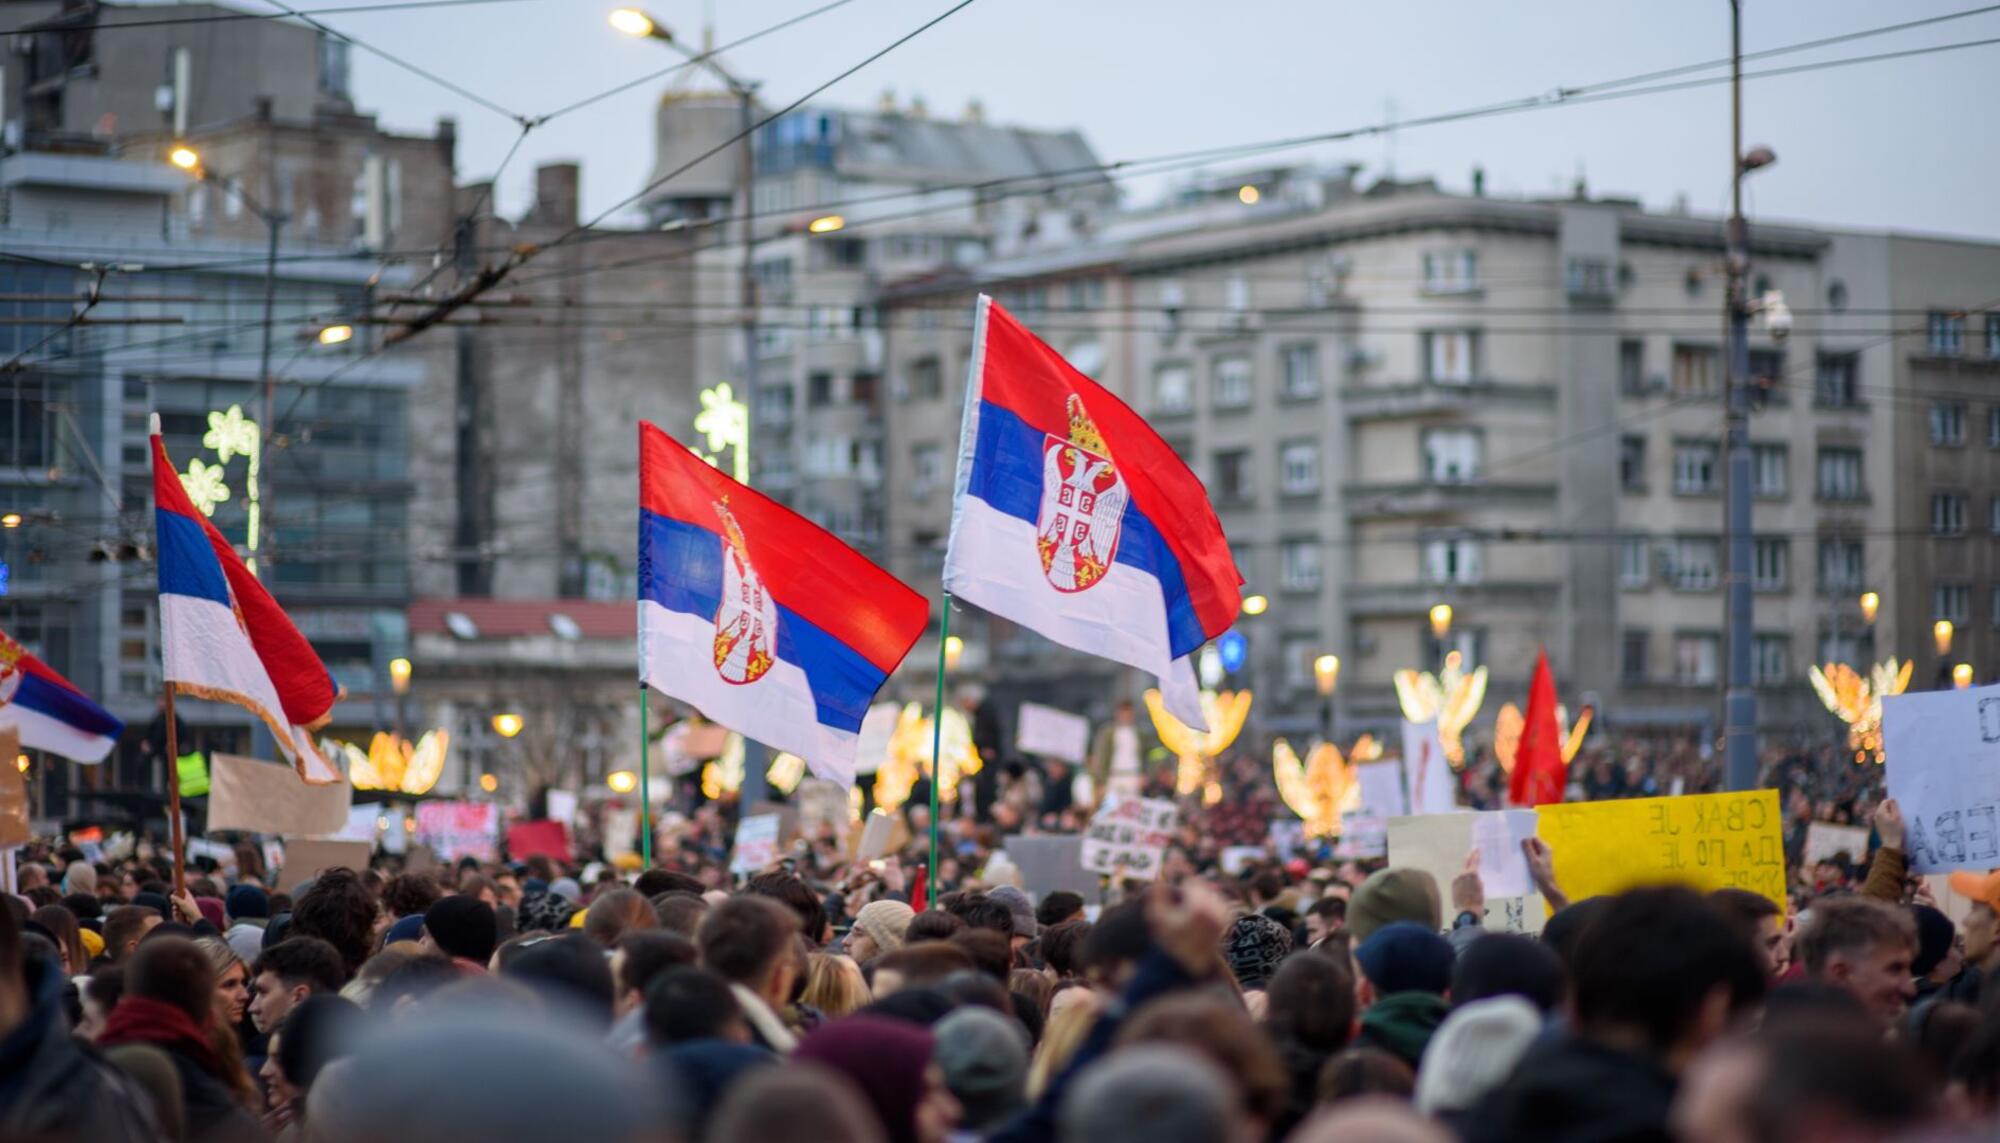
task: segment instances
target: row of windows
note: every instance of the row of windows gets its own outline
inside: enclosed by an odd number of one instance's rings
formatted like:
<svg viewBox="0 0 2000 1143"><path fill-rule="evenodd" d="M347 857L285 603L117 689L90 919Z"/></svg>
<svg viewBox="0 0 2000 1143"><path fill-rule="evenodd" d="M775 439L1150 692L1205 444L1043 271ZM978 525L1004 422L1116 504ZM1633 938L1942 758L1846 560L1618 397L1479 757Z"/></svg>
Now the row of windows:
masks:
<svg viewBox="0 0 2000 1143"><path fill-rule="evenodd" d="M1961 401L1938 401L1931 404L1929 418L1930 440L1933 445L1946 446L1963 446L1967 441L1967 404ZM1986 437L1988 447L2000 449L2000 403L1988 408Z"/></svg>
<svg viewBox="0 0 2000 1143"><path fill-rule="evenodd" d="M1220 409L1243 409L1254 403L1255 371L1250 355L1240 353L1217 355L1209 360L1211 406ZM1320 394L1320 373L1317 346L1310 344L1285 346L1279 350L1280 370L1280 395L1288 399L1306 399ZM1167 362L1155 367L1153 390L1153 411L1162 414L1188 413L1195 408L1195 366L1187 362Z"/></svg>
<svg viewBox="0 0 2000 1143"><path fill-rule="evenodd" d="M1962 492L1933 492L1930 503L1930 532L1938 536L1960 536L1967 534L1970 499L1969 494ZM1988 498L1989 514L1988 528L1991 534L2000 538L2000 494Z"/></svg>
<svg viewBox="0 0 2000 1143"><path fill-rule="evenodd" d="M1628 684L1665 681L1680 685L1712 685L1720 682L1724 657L1723 636L1715 633L1677 633L1672 640L1673 659L1669 674L1663 680L1654 675L1650 657L1652 640L1650 631L1628 630L1621 634L1620 679ZM1791 638L1781 634L1759 634L1752 637L1752 677L1754 684L1769 685L1791 681Z"/></svg>
<svg viewBox="0 0 2000 1143"><path fill-rule="evenodd" d="M1720 492L1722 485L1721 443L1710 440L1679 440L1674 442L1672 457L1672 491L1677 495L1708 495ZM1821 500L1854 501L1866 499L1862 449L1845 446L1824 446L1816 451L1816 493ZM1783 498L1789 494L1789 448L1782 444L1752 444L1752 492L1759 498ZM1647 486L1647 440L1644 436L1628 435L1620 441L1619 472L1621 486L1628 491L1644 491Z"/></svg>
<svg viewBox="0 0 2000 1143"><path fill-rule="evenodd" d="M1927 352L1933 357L1959 357L1965 354L1966 325L1967 317L1963 313L1934 311L1927 315ZM2000 313L1983 314L1984 355L1991 359L2000 359Z"/></svg>
<svg viewBox="0 0 2000 1143"><path fill-rule="evenodd" d="M1971 622L1972 585L1961 582L1942 582L1933 585L1931 616L1933 620L1947 620L1960 627ZM1995 629L2000 629L2000 583L1990 587L1988 620Z"/></svg>
<svg viewBox="0 0 2000 1143"><path fill-rule="evenodd" d="M1623 589L1645 589L1657 582L1681 591L1710 591L1719 587L1724 560L1723 540L1710 536L1688 536L1659 541L1647 536L1627 536L1619 541L1618 582ZM1817 541L1818 583L1822 589L1846 591L1861 589L1865 573L1865 549L1862 540L1827 536ZM1786 537L1753 537L1752 586L1757 591L1786 591L1791 583L1791 539Z"/></svg>

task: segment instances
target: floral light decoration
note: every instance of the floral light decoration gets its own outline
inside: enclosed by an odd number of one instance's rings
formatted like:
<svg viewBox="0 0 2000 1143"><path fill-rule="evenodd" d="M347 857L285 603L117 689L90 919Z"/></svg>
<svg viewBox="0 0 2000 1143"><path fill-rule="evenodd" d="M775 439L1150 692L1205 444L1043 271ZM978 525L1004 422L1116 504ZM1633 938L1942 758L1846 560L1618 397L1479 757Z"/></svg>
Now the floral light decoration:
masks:
<svg viewBox="0 0 2000 1143"><path fill-rule="evenodd" d="M1504 705L1497 714L1494 732L1494 753L1504 772L1511 774L1525 727L1525 717L1521 708L1511 702ZM1562 739L1561 758L1565 765L1573 761L1585 740L1594 715L1594 708L1588 704L1581 708L1573 726L1569 723L1566 705L1558 704L1556 711L1559 735Z"/></svg>
<svg viewBox="0 0 2000 1143"><path fill-rule="evenodd" d="M1466 672L1462 653L1452 650L1446 656L1441 670L1435 674L1408 669L1397 671L1393 677L1403 716L1412 723L1437 722L1440 742L1448 760L1454 768L1462 768L1464 760L1462 734L1482 705L1488 682L1488 671L1484 665Z"/></svg>
<svg viewBox="0 0 2000 1143"><path fill-rule="evenodd" d="M1337 838L1341 835L1343 814L1359 808L1360 790L1354 764L1381 755L1381 748L1370 735L1363 735L1355 744L1350 756L1344 756L1336 744L1327 742L1318 743L1303 762L1285 739L1278 739L1273 746L1274 775L1280 796L1303 821L1306 838Z"/></svg>
<svg viewBox="0 0 2000 1143"><path fill-rule="evenodd" d="M805 762L800 756L787 752L781 752L776 754L767 770L767 782L772 788L789 795L795 790L803 778L806 770Z"/></svg>
<svg viewBox="0 0 2000 1143"><path fill-rule="evenodd" d="M257 553L261 546L261 505L260 482L262 434L258 424L245 416L240 405L231 405L225 410L208 412L207 419L209 427L202 437L202 446L215 452L218 461L213 465L192 457L180 479L192 502L206 516L212 517L218 504L233 498L226 481L226 467L238 455L248 460L245 487L246 530L244 546L247 551L246 566L255 574L258 569Z"/></svg>
<svg viewBox="0 0 2000 1143"><path fill-rule="evenodd" d="M1161 693L1156 688L1145 691L1144 699L1161 744L1179 758L1175 791L1183 798L1201 792L1205 804L1213 805L1221 800L1221 787L1211 761L1230 747L1240 734L1252 704L1253 694L1248 690L1218 693L1209 691L1201 692L1202 708L1208 731L1198 732L1186 726L1165 709Z"/></svg>
<svg viewBox="0 0 2000 1143"><path fill-rule="evenodd" d="M906 802L917 780L930 769L933 732L932 720L923 716L920 703L905 704L891 733L885 757L876 774L874 792L877 806L894 811ZM948 706L944 712L941 748L944 756L938 793L940 802L954 802L960 779L978 773L984 764L973 744L970 724L962 711Z"/></svg>
<svg viewBox="0 0 2000 1143"><path fill-rule="evenodd" d="M329 757L346 759L350 784L356 789L418 795L429 793L441 776L449 754L450 732L441 728L428 731L415 743L385 732L374 734L366 754L355 744L329 739L321 740L322 751Z"/></svg>
<svg viewBox="0 0 2000 1143"><path fill-rule="evenodd" d="M1875 664L1866 678L1844 662L1809 667L1808 674L1814 690L1827 709L1849 725L1848 743L1857 764L1882 761L1882 698L1905 692L1912 676L1915 660L1902 662L1893 657L1884 662Z"/></svg>
<svg viewBox="0 0 2000 1143"><path fill-rule="evenodd" d="M749 411L746 403L737 399L730 383L722 382L713 387L701 390L698 397L701 408L692 421L694 429L704 435L710 453L702 456L709 464L720 467L719 456L724 448L732 449L732 476L741 483L749 480L748 446L749 426Z"/></svg>
<svg viewBox="0 0 2000 1143"><path fill-rule="evenodd" d="M740 793L745 776L745 764L746 748L742 735L731 731L726 737L720 754L704 765L701 774L701 787L704 794L711 801L722 799L725 795Z"/></svg>

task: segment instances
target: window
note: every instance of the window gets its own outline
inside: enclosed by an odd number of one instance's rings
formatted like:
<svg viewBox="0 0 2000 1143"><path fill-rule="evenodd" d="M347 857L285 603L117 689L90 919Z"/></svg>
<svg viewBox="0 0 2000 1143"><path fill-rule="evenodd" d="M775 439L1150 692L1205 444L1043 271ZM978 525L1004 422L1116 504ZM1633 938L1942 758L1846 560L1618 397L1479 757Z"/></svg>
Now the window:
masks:
<svg viewBox="0 0 2000 1143"><path fill-rule="evenodd" d="M1281 547L1281 585L1285 590L1306 591L1318 590L1321 583L1321 547L1316 539L1286 540Z"/></svg>
<svg viewBox="0 0 2000 1143"><path fill-rule="evenodd" d="M911 473L909 489L912 498L921 498L942 484L944 476L943 447L937 443L915 444L911 450Z"/></svg>
<svg viewBox="0 0 2000 1143"><path fill-rule="evenodd" d="M1711 347L1676 345L1673 351L1673 363L1671 381L1672 392L1677 397L1711 395L1717 392L1718 372L1718 351Z"/></svg>
<svg viewBox="0 0 2000 1143"><path fill-rule="evenodd" d="M1830 629L1821 633L1819 663L1842 663L1865 669L1865 664L1873 658L1873 654L1864 649L1862 636L1851 632Z"/></svg>
<svg viewBox="0 0 2000 1143"><path fill-rule="evenodd" d="M1244 355L1229 355L1216 358L1213 363L1213 400L1216 408L1244 408L1252 404L1252 369L1250 359Z"/></svg>
<svg viewBox="0 0 2000 1143"><path fill-rule="evenodd" d="M1752 483L1753 495L1770 498L1783 498L1787 493L1788 448L1781 444L1758 444L1752 446L1753 476Z"/></svg>
<svg viewBox="0 0 2000 1143"><path fill-rule="evenodd" d="M1964 624L1969 617L1970 586L1962 583L1941 583L1934 586L1933 605L1933 620L1947 620L1955 624Z"/></svg>
<svg viewBox="0 0 2000 1143"><path fill-rule="evenodd" d="M1423 569L1426 582L1441 584L1474 584L1479 582L1481 577L1482 554L1479 541L1466 537L1429 539L1423 543Z"/></svg>
<svg viewBox="0 0 2000 1143"><path fill-rule="evenodd" d="M1317 395L1320 390L1317 347L1311 343L1285 347L1281 353L1282 375L1282 395L1288 398L1309 398Z"/></svg>
<svg viewBox="0 0 2000 1143"><path fill-rule="evenodd" d="M906 382L908 396L921 400L937 399L943 396L942 371L940 359L932 355L914 360L907 369Z"/></svg>
<svg viewBox="0 0 2000 1143"><path fill-rule="evenodd" d="M1859 590L1863 583L1865 567L1865 548L1863 540L1841 537L1820 538L1818 549L1819 581L1821 588L1832 591L1844 591Z"/></svg>
<svg viewBox="0 0 2000 1143"><path fill-rule="evenodd" d="M1990 532L1996 536L2000 536L2000 494L1989 499Z"/></svg>
<svg viewBox="0 0 2000 1143"><path fill-rule="evenodd" d="M1105 293L1104 282L1102 278L1071 280L1065 284L1065 308L1074 311L1096 310L1102 307Z"/></svg>
<svg viewBox="0 0 2000 1143"><path fill-rule="evenodd" d="M1753 636L1752 655L1752 675L1754 683L1768 685L1786 682L1790 671L1789 636L1758 634Z"/></svg>
<svg viewBox="0 0 2000 1143"><path fill-rule="evenodd" d="M1675 588L1685 591L1701 591L1714 590L1719 580L1719 540L1712 538L1697 538L1683 537L1674 542L1669 573Z"/></svg>
<svg viewBox="0 0 2000 1143"><path fill-rule="evenodd" d="M1423 254L1423 290L1430 293L1456 293L1478 289L1477 272L1477 252L1470 248L1429 252Z"/></svg>
<svg viewBox="0 0 2000 1143"><path fill-rule="evenodd" d="M1649 633L1643 630L1629 630L1622 633L1620 653L1620 680L1629 683L1645 682L1648 674L1647 665Z"/></svg>
<svg viewBox="0 0 2000 1143"><path fill-rule="evenodd" d="M350 69L349 42L332 34L322 33L318 38L318 55L319 65L318 88L321 94L344 100L349 98Z"/></svg>
<svg viewBox="0 0 2000 1143"><path fill-rule="evenodd" d="M830 404L833 399L833 377L830 373L816 372L808 375L807 396L808 407L820 407Z"/></svg>
<svg viewBox="0 0 2000 1143"><path fill-rule="evenodd" d="M1641 536L1627 536L1620 538L1618 578L1620 587L1628 589L1646 588L1650 581L1650 551L1647 537Z"/></svg>
<svg viewBox="0 0 2000 1143"><path fill-rule="evenodd" d="M1225 307L1232 312L1241 313L1251 309L1251 285L1247 278L1240 276L1232 276L1224 281Z"/></svg>
<svg viewBox="0 0 2000 1143"><path fill-rule="evenodd" d="M1753 538L1752 590L1761 591L1781 591L1787 587L1789 576L1789 540L1784 538Z"/></svg>
<svg viewBox="0 0 2000 1143"><path fill-rule="evenodd" d="M1619 342L1619 383L1621 392L1628 395L1644 394L1646 388L1643 371L1644 361L1644 344L1641 340L1630 339Z"/></svg>
<svg viewBox="0 0 2000 1143"><path fill-rule="evenodd" d="M1927 348L1930 355L1942 357L1955 357L1961 355L1963 348L1964 318L1962 314L1939 312L1933 311L1927 316Z"/></svg>
<svg viewBox="0 0 2000 1143"><path fill-rule="evenodd" d="M1815 385L1815 401L1819 406L1829 408L1852 408L1859 404L1857 380L1858 355L1850 353L1823 354L1818 358Z"/></svg>
<svg viewBox="0 0 2000 1143"><path fill-rule="evenodd" d="M1988 424L1988 448L2000 448L2000 404L1997 404L1989 409Z"/></svg>
<svg viewBox="0 0 2000 1143"><path fill-rule="evenodd" d="M1160 365L1155 371L1153 392L1154 398L1154 411L1161 413L1183 413L1191 410L1193 402L1193 378L1191 366L1181 363Z"/></svg>
<svg viewBox="0 0 2000 1143"><path fill-rule="evenodd" d="M1994 359L2000 359L2000 314L1989 313L1985 316L1984 323L1986 357Z"/></svg>
<svg viewBox="0 0 2000 1143"><path fill-rule="evenodd" d="M1775 388L1785 375L1783 351L1774 349L1751 349L1748 354L1748 379L1754 384L1761 384L1772 390L1773 394L1782 397L1783 390Z"/></svg>
<svg viewBox="0 0 2000 1143"><path fill-rule="evenodd" d="M1218 501L1240 503L1249 501L1253 495L1250 454L1248 450L1239 449L1214 452L1215 490Z"/></svg>
<svg viewBox="0 0 2000 1143"><path fill-rule="evenodd" d="M1965 405L1960 402L1941 402L1933 402L1930 408L1930 440L1933 445L1959 446L1965 444Z"/></svg>
<svg viewBox="0 0 2000 1143"><path fill-rule="evenodd" d="M1674 492L1680 495L1700 495L1714 493L1717 489L1718 446L1713 442L1677 442L1674 453Z"/></svg>
<svg viewBox="0 0 2000 1143"><path fill-rule="evenodd" d="M849 398L851 403L859 405L872 405L877 401L880 388L880 378L878 374L870 373L855 373L851 378Z"/></svg>
<svg viewBox="0 0 2000 1143"><path fill-rule="evenodd" d="M1281 491L1287 495L1306 495L1318 492L1320 487L1319 460L1319 444L1313 441L1296 441L1283 444L1280 455L1281 477L1280 483Z"/></svg>
<svg viewBox="0 0 2000 1143"><path fill-rule="evenodd" d="M1862 475L1862 454L1860 449L1847 447L1823 447L1818 451L1817 466L1817 488L1820 499L1831 501L1858 501L1866 498Z"/></svg>
<svg viewBox="0 0 2000 1143"><path fill-rule="evenodd" d="M1676 663L1675 670L1675 681L1683 685L1712 685L1717 681L1720 656L1720 637L1712 634L1681 634L1676 637L1675 646Z"/></svg>
<svg viewBox="0 0 2000 1143"><path fill-rule="evenodd" d="M1471 331L1433 331L1422 334L1427 381L1439 383L1469 383L1475 379L1475 334Z"/></svg>
<svg viewBox="0 0 2000 1143"><path fill-rule="evenodd" d="M1610 296L1613 291L1613 274L1610 262L1604 259L1579 257L1572 257L1567 260L1566 279L1567 293L1574 297L1601 298Z"/></svg>
<svg viewBox="0 0 2000 1143"><path fill-rule="evenodd" d="M1435 483L1463 483L1474 479L1480 472L1483 449L1482 436L1474 429L1432 429L1423 434L1422 444L1426 479Z"/></svg>
<svg viewBox="0 0 2000 1143"><path fill-rule="evenodd" d="M1286 690L1296 692L1310 690L1314 684L1312 663L1322 642L1318 636L1309 634L1288 634L1283 637L1280 644L1283 661L1283 680Z"/></svg>
<svg viewBox="0 0 2000 1143"><path fill-rule="evenodd" d="M1628 490L1643 491L1645 487L1645 467L1646 439L1641 436L1628 435L1620 439L1619 470L1621 487Z"/></svg>
<svg viewBox="0 0 2000 1143"><path fill-rule="evenodd" d="M1962 535L1966 529L1967 496L1963 492L1932 493L1931 500L1931 531L1933 535L1948 536Z"/></svg>

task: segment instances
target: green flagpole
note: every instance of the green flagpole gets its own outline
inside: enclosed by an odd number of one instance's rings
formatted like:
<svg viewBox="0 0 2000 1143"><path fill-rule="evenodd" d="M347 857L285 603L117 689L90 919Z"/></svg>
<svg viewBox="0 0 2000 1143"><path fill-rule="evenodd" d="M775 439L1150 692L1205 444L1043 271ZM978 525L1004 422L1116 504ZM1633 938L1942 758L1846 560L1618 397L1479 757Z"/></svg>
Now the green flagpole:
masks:
<svg viewBox="0 0 2000 1143"><path fill-rule="evenodd" d="M649 780L650 770L649 751L650 725L648 713L648 686L642 680L639 685L639 707L641 726L641 763L640 770L641 820L640 824L642 863L649 870L652 866L652 848L653 842L650 823L650 811Z"/></svg>
<svg viewBox="0 0 2000 1143"><path fill-rule="evenodd" d="M943 605L938 651L936 699L933 718L932 768L930 790L929 853L926 905L935 900L939 892L937 885L941 774L941 744L949 621L952 597L946 592L942 595Z"/></svg>

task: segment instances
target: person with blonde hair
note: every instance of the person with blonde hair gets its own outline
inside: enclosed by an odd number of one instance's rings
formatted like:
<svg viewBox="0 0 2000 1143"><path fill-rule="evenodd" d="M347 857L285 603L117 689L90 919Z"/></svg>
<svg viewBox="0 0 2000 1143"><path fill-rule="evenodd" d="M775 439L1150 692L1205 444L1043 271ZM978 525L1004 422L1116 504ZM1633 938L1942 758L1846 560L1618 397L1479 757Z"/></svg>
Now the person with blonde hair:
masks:
<svg viewBox="0 0 2000 1143"><path fill-rule="evenodd" d="M1104 997L1088 987L1080 985L1060 990L1052 998L1048 1021L1032 1059L1028 1077L1028 1098L1032 1101L1040 1098L1055 1076L1060 1074L1086 1038L1105 1007Z"/></svg>
<svg viewBox="0 0 2000 1143"><path fill-rule="evenodd" d="M242 1042L237 1030L242 1023L250 1000L248 967L224 938L204 935L194 939L193 943L209 961L214 971L214 997L205 1029L211 1046L224 1062L227 1074L223 1077L237 1099L253 1110L260 1106L261 1096L247 1066Z"/></svg>
<svg viewBox="0 0 2000 1143"><path fill-rule="evenodd" d="M871 1001L871 997L858 965L848 956L815 952L808 955L805 987L801 997L802 1003L821 1012L829 1020L845 1017Z"/></svg>

